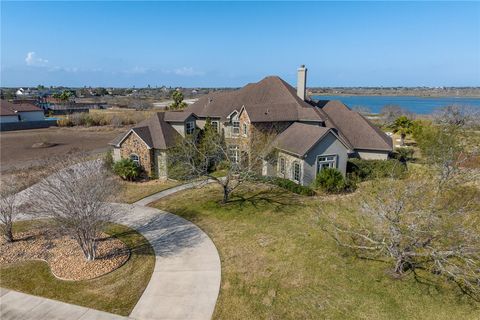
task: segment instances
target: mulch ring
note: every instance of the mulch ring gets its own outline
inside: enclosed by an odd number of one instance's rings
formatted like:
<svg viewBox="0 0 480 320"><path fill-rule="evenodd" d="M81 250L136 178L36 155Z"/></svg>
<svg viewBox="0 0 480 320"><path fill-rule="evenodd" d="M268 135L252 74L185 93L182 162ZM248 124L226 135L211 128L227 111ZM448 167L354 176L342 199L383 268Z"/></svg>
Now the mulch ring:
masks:
<svg viewBox="0 0 480 320"><path fill-rule="evenodd" d="M14 243L8 243L2 238L0 241L0 266L28 260L44 260L48 263L53 274L60 279L69 280L85 280L95 278L108 273L122 266L129 258L130 252L127 246L120 240L103 233L98 235L96 258L94 261L87 261L80 247L74 239L56 229L44 227L40 227L27 231L14 234Z"/></svg>

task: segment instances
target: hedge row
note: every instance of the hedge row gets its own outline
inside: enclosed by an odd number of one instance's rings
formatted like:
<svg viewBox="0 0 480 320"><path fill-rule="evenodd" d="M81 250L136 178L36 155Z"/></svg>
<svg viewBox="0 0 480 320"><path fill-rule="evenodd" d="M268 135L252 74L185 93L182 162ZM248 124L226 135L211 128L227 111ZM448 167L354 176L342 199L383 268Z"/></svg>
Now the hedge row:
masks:
<svg viewBox="0 0 480 320"><path fill-rule="evenodd" d="M290 180L278 177L273 177L257 176L254 181L257 181L272 184L294 193L306 196L312 196L316 194L314 190L312 188L298 184Z"/></svg>
<svg viewBox="0 0 480 320"><path fill-rule="evenodd" d="M407 168L405 164L400 161L395 159L383 160L373 160L353 159L349 159L347 163L347 175L352 179L361 181L370 180L378 178L401 178L405 175Z"/></svg>

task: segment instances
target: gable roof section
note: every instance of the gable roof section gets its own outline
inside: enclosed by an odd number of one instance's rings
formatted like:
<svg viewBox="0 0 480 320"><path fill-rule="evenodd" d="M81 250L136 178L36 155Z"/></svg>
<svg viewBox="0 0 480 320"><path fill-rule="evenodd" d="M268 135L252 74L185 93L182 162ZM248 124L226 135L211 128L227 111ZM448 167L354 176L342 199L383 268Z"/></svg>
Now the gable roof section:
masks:
<svg viewBox="0 0 480 320"><path fill-rule="evenodd" d="M249 84L238 90L227 92L214 93L200 98L199 100L185 109L187 111L192 112L201 117L217 117L226 122L228 116L235 110L240 110L243 106L246 109L252 122L279 121L310 121L323 122L322 112L308 103L298 97L294 88L277 76L269 76L258 82Z"/></svg>
<svg viewBox="0 0 480 320"><path fill-rule="evenodd" d="M192 112L186 111L166 111L165 114L165 118L164 118L166 122L183 122L187 119L192 115L196 118L198 117Z"/></svg>
<svg viewBox="0 0 480 320"><path fill-rule="evenodd" d="M331 128L323 127L318 125L295 122L284 131L276 137L273 143L273 147L303 157L319 142L330 133L334 135L337 139L337 136ZM348 146L344 144L347 150ZM339 141L343 142L339 138Z"/></svg>
<svg viewBox="0 0 480 320"><path fill-rule="evenodd" d="M118 136L109 143L119 148L123 141L132 131L142 139L149 148L162 149L166 149L175 145L176 139L180 136L176 130L164 120L165 114L164 112L158 112L135 126L129 131Z"/></svg>
<svg viewBox="0 0 480 320"><path fill-rule="evenodd" d="M320 101L318 104L321 109L328 117L325 122L327 127L336 128L342 138L346 139L353 149L362 150L392 151L393 147L392 139L389 137L381 130L364 117L358 113L349 109L345 104L337 100L332 100L328 101Z"/></svg>

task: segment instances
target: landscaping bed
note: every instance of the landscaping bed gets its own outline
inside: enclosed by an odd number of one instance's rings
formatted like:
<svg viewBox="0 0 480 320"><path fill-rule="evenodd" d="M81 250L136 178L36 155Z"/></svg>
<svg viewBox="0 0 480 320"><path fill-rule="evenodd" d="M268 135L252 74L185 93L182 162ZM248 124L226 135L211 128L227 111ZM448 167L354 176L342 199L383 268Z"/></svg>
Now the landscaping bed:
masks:
<svg viewBox="0 0 480 320"><path fill-rule="evenodd" d="M130 253L129 258L119 267L108 273L89 280L81 280L73 281L60 279L54 276L48 263L40 260L27 260L0 265L0 278L2 287L52 299L58 300L91 308L121 315L129 315L148 284L155 264L155 255L153 249L147 240L136 231L123 225L109 224L104 231L109 238L122 243ZM46 221L22 221L14 224L14 233L18 235L33 230L45 227L50 227ZM2 247L2 258L5 253Z"/></svg>
<svg viewBox="0 0 480 320"><path fill-rule="evenodd" d="M130 255L128 247L119 239L111 237L104 233L98 234L97 252L97 256L95 260L91 261L87 261L75 240L56 229L48 228L43 225L38 225L23 232L18 232L14 234L15 242L9 243L4 240L0 240L0 248L2 253L0 256L0 266L7 266L14 263L31 260L43 260L47 262L53 274L57 277L66 280L83 280L95 278L111 272L124 264L128 259Z"/></svg>

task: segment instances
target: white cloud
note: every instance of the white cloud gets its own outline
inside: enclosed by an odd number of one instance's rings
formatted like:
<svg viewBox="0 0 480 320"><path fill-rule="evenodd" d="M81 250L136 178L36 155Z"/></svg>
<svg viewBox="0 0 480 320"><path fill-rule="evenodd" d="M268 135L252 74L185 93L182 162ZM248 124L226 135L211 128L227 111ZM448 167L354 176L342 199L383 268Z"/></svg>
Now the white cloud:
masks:
<svg viewBox="0 0 480 320"><path fill-rule="evenodd" d="M29 66L45 66L48 64L48 60L38 57L37 57L35 52L28 52L26 57L25 60L26 64Z"/></svg>
<svg viewBox="0 0 480 320"><path fill-rule="evenodd" d="M194 70L194 68L190 67L183 67L181 68L175 69L174 72L176 75L185 76L191 76L202 75L205 73L203 72L202 72Z"/></svg>

